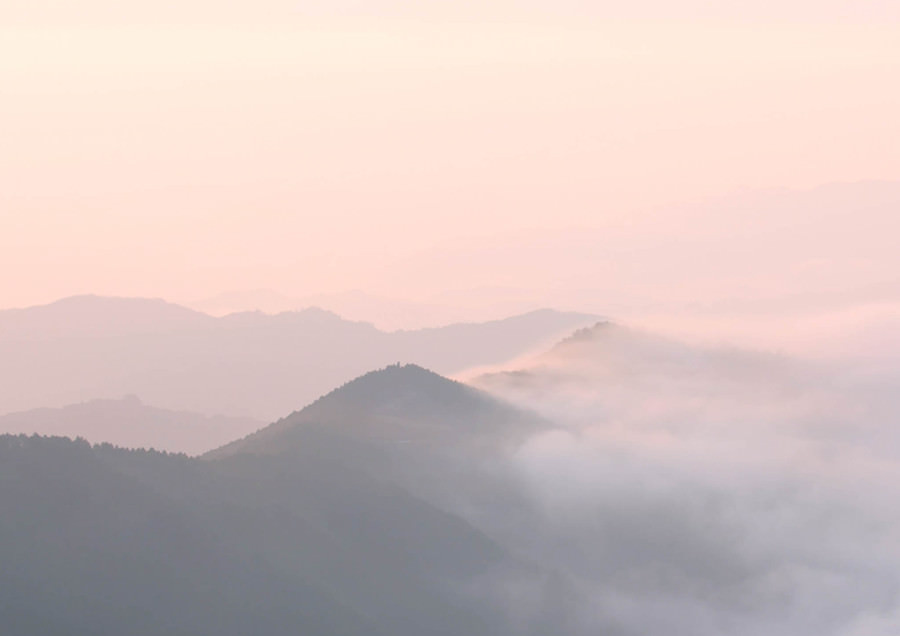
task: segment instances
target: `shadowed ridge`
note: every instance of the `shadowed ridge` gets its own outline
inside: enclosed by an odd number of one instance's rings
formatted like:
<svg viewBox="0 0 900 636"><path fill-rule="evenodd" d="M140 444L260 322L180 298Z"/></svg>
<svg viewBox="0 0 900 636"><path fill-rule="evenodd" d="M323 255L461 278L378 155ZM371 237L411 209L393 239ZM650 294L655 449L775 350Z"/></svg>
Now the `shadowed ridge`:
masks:
<svg viewBox="0 0 900 636"><path fill-rule="evenodd" d="M247 507L222 509L220 487L213 484L204 464L183 456L147 451L132 451L56 437L0 435L0 501L4 502L0 523L0 561L4 564L0 580L0 622L3 634L115 634L190 636L241 636L254 633L277 634L354 635L385 634L303 568L286 571L273 558L263 559L252 549L264 541L248 527L256 518Z"/></svg>
<svg viewBox="0 0 900 636"><path fill-rule="evenodd" d="M517 431L525 432L533 429L539 420L535 415L512 406L480 390L447 378L414 364L396 364L363 375L324 395L306 407L249 436L206 454L203 458L216 459L244 452L274 454L284 452L307 436L321 433L366 442L412 443L435 442L454 444L515 436Z"/></svg>
<svg viewBox="0 0 900 636"><path fill-rule="evenodd" d="M408 406L451 406L455 408L495 405L496 401L483 392L414 364L402 365L398 363L378 370L371 371L348 382L318 399L302 411L309 412L330 407L336 400L366 410L389 408L399 400L405 400Z"/></svg>

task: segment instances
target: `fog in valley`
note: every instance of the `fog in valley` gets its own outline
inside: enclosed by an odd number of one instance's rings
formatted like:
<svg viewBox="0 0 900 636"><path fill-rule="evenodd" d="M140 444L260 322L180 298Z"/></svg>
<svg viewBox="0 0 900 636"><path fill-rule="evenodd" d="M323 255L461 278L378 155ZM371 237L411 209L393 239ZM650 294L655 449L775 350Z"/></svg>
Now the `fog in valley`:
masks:
<svg viewBox="0 0 900 636"><path fill-rule="evenodd" d="M685 339L607 320L597 320L539 351L526 351L492 368L479 364L452 381L416 365L393 365L362 375L268 427L231 428L233 443L189 415L149 418L134 409L155 410L130 397L104 417L101 402L0 418L44 433L76 435L46 423L94 420L93 441L126 442L148 425L174 440L188 433L213 451L198 459L46 438L3 437L0 489L10 514L3 517L6 598L0 614L21 633L64 633L73 625L109 634L126 626L136 633L241 633L252 625L277 635L309 624L310 633L573 634L819 634L879 636L897 631L900 558L894 539L900 513L896 488L900 458L896 367L828 356L811 357Z"/></svg>
<svg viewBox="0 0 900 636"><path fill-rule="evenodd" d="M900 3L881 0L672 0L292 1L0 0L0 636L897 636L900 632L900 270Z"/></svg>
<svg viewBox="0 0 900 636"><path fill-rule="evenodd" d="M584 610L615 633L820 634L890 634L898 629L897 471L900 466L900 438L896 426L900 412L896 368L872 374L844 361L815 362L733 348L692 346L627 327L603 323L578 333L523 368L478 376L473 383L545 415L556 427L531 437L509 456L510 469L527 493L535 517L529 530L501 524L494 531L572 574L592 601Z"/></svg>

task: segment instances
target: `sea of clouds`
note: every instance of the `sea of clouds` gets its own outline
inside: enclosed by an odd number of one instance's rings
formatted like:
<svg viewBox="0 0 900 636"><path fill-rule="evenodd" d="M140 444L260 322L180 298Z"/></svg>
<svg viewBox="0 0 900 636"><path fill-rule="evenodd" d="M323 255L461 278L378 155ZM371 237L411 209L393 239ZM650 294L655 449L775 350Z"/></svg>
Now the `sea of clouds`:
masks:
<svg viewBox="0 0 900 636"><path fill-rule="evenodd" d="M530 509L525 517L482 512L472 517L483 529L516 552L575 581L578 631L615 635L795 635L876 636L900 633L900 454L898 368L888 351L881 351L873 365L870 356L799 357L681 341L606 323L577 336L514 370L481 375L473 383L513 402L538 411L554 424L509 452L505 469Z"/></svg>

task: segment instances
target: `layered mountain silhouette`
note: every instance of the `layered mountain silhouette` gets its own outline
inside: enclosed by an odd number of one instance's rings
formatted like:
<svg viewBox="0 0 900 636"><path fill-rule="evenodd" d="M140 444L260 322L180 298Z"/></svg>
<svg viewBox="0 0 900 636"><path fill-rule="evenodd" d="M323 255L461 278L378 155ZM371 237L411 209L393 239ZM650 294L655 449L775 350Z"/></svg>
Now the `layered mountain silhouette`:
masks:
<svg viewBox="0 0 900 636"><path fill-rule="evenodd" d="M300 298L290 298L272 290L264 289L226 292L213 297L187 304L191 308L215 316L220 316L257 309L272 314L290 311L298 311L308 307L319 307L333 312L349 320L362 320L373 324L382 330L418 329L440 324L449 324L465 321L480 322L528 312L540 306L529 294L520 290L503 287L480 287L476 288L441 292L426 301L409 301L375 295L359 290L313 295Z"/></svg>
<svg viewBox="0 0 900 636"><path fill-rule="evenodd" d="M0 340L38 340L78 338L91 338L162 333L207 327L215 323L215 319L202 313L157 299L104 297L88 295L64 298L48 305L0 311Z"/></svg>
<svg viewBox="0 0 900 636"><path fill-rule="evenodd" d="M304 466L323 465L332 469L364 472L373 480L390 483L453 514L461 511L460 502L481 501L499 508L509 502L503 475L496 474L498 467L525 439L551 426L535 413L512 406L482 391L448 379L416 365L397 364L361 376L294 413L253 434L206 454L203 459L216 460L243 454L277 458Z"/></svg>
<svg viewBox="0 0 900 636"><path fill-rule="evenodd" d="M108 443L125 448L144 448L193 455L198 455L262 428L264 423L250 418L219 416L209 416L190 412L161 409L144 404L135 395L120 399L110 400L94 400L61 408L44 408L0 415L0 434L33 434L82 438L92 443Z"/></svg>
<svg viewBox="0 0 900 636"><path fill-rule="evenodd" d="M534 415L503 402L478 389L450 380L417 365L395 365L365 374L338 388L304 408L251 435L209 453L206 457L222 457L239 453L277 454L307 449L311 438L325 436L375 444L399 445L412 444L420 450L425 447L448 449L458 445L500 445L517 441L545 424Z"/></svg>
<svg viewBox="0 0 900 636"><path fill-rule="evenodd" d="M198 636L260 634L435 636L542 634L564 624L571 589L562 579L512 555L439 499L423 497L431 491L417 482L441 483L449 492L470 488L458 468L480 453L483 461L540 423L538 419L480 392L413 365L397 365L364 375L262 431L198 459L150 451L133 451L61 438L0 436L0 563L0 622L11 635L72 633Z"/></svg>
<svg viewBox="0 0 900 636"><path fill-rule="evenodd" d="M334 314L316 309L278 314L247 313L215 318L160 301L79 297L41 307L0 312L0 383L6 388L0 395L0 413L68 404L132 394L160 408L211 414L221 413L271 421L360 374L401 360L418 364L448 375L470 367L498 363L545 344L574 329L597 320L590 315L542 310L498 321L410 331L382 332L368 324L344 320Z"/></svg>

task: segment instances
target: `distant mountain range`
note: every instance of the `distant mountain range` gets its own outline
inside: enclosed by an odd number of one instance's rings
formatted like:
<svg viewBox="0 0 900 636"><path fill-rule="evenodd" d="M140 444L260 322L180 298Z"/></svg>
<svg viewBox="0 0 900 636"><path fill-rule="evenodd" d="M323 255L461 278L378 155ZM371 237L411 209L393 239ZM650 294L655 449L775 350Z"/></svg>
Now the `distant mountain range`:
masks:
<svg viewBox="0 0 900 636"><path fill-rule="evenodd" d="M263 427L263 422L249 418L220 416L208 416L189 412L160 409L143 404L135 395L115 400L94 400L61 408L43 408L0 415L0 434L36 434L48 436L80 437L92 443L107 443L126 448L142 448L193 455L198 455L246 435Z"/></svg>
<svg viewBox="0 0 900 636"><path fill-rule="evenodd" d="M453 294L446 292L424 301L411 301L384 297L357 290L292 298L271 290L255 290L227 292L204 300L187 303L188 307L215 316L221 316L249 311L260 311L271 314L302 310L311 307L318 307L335 313L349 320L370 322L381 330L417 329L468 321L480 322L528 312L542 306L528 295L513 290L493 289L469 290Z"/></svg>
<svg viewBox="0 0 900 636"><path fill-rule="evenodd" d="M539 347L598 318L592 315L541 310L493 322L462 324L412 331L384 332L366 323L347 321L330 312L314 309L279 314L245 313L216 318L158 300L87 297L74 297L45 306L0 312L0 413L50 407L133 394L160 408L210 414L225 414L271 421L320 396L332 388L371 369L398 362L420 364L444 374L453 374L468 368L502 362Z"/></svg>

